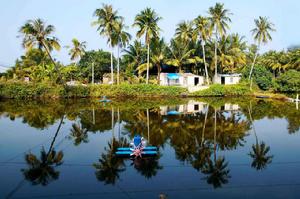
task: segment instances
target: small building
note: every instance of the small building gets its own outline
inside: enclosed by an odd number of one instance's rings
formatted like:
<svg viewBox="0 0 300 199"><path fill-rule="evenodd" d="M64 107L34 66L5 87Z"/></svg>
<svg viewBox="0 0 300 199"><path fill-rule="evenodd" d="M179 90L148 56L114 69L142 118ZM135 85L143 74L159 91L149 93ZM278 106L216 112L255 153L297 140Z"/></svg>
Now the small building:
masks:
<svg viewBox="0 0 300 199"><path fill-rule="evenodd" d="M188 87L202 85L204 84L204 77L190 73L161 73L160 76L160 85L167 86L177 86Z"/></svg>
<svg viewBox="0 0 300 199"><path fill-rule="evenodd" d="M237 84L240 82L241 78L241 74L218 74L218 75L214 82L218 84L228 85Z"/></svg>

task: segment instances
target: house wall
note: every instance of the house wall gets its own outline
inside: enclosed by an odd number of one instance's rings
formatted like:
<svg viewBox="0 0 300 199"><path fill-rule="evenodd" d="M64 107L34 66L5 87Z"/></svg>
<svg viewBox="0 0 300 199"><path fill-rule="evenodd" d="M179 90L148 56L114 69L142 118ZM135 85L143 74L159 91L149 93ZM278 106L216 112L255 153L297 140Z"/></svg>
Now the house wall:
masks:
<svg viewBox="0 0 300 199"><path fill-rule="evenodd" d="M195 75L189 76L181 75L178 80L178 84L176 84L184 87L195 86L194 83L195 76L196 77L200 78L199 79L199 83L197 84L202 85L204 84L204 78L203 76L199 76ZM167 77L167 73L161 73L160 76L160 85L166 86L169 85L168 79ZM175 81L174 79L173 81Z"/></svg>
<svg viewBox="0 0 300 199"><path fill-rule="evenodd" d="M235 77L225 77L225 85L227 85L238 84L241 78L242 77L237 76L233 76Z"/></svg>
<svg viewBox="0 0 300 199"><path fill-rule="evenodd" d="M225 85L229 85L238 84L241 78L240 76L225 76ZM221 76L217 76L217 78L214 78L214 82L218 84L221 84L221 78L222 78Z"/></svg>

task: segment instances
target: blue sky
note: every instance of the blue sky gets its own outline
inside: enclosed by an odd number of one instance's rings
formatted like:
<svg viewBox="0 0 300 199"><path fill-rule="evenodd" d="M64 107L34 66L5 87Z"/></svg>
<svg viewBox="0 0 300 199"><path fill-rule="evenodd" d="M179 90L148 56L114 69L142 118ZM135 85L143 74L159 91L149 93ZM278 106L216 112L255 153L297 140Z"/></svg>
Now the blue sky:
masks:
<svg viewBox="0 0 300 199"><path fill-rule="evenodd" d="M87 45L88 49L103 49L107 50L106 39L99 36L95 27L91 27L91 23L94 19L92 15L95 9L101 7L103 3L108 3L113 5L125 19L126 24L130 26L129 32L134 36L136 31L131 25L136 14L146 7L150 7L155 9L163 19L159 24L162 30L161 34L167 41L173 36L176 24L184 20L191 20L200 14L207 15L208 8L218 2L224 3L226 8L233 12L230 33L237 32L245 36L248 42L253 42L250 32L254 25L253 20L259 16L267 16L275 25L276 31L273 35L273 41L262 48L262 52L271 49L282 50L293 44L300 44L300 28L299 23L300 15L299 11L300 5L300 1L294 0L221 0L217 1L213 0L112 0L110 1L90 0L12 0L6 1L2 0L0 4L0 65L9 65L14 63L15 59L24 53L24 51L21 46L21 38L17 38L19 27L29 19L41 18L56 27L55 35L59 38L62 46L70 45L71 39L75 37L82 41L87 41ZM58 60L64 63L69 63L69 58L66 48L58 52L53 52L54 57Z"/></svg>

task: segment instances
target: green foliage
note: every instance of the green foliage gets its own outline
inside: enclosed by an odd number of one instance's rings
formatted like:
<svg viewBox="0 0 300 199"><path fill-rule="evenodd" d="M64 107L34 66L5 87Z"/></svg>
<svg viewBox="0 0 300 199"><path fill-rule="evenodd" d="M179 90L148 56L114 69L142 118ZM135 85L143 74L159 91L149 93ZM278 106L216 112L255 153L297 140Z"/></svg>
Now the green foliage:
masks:
<svg viewBox="0 0 300 199"><path fill-rule="evenodd" d="M207 89L195 92L190 95L197 96L236 96L240 96L251 95L251 92L248 85L246 84L229 85L224 85L216 84L212 85Z"/></svg>
<svg viewBox="0 0 300 199"><path fill-rule="evenodd" d="M172 96L179 96L184 93L187 92L186 89L179 87L163 86L140 84L134 84L108 85L89 85L85 86L81 85L77 86L65 86L57 85L41 84L43 83L38 84L18 82L6 82L4 83L0 83L0 97L24 99L29 98L41 98L45 97L54 98L75 98L98 97L106 96L111 97L149 97Z"/></svg>
<svg viewBox="0 0 300 199"><path fill-rule="evenodd" d="M0 83L0 97L11 98L23 99L30 98L57 97L60 91L59 92L60 88L59 86L52 86L48 84L39 83L39 84L28 83L18 82L7 82L3 83Z"/></svg>
<svg viewBox="0 0 300 199"><path fill-rule="evenodd" d="M91 86L91 95L95 97L105 96L118 97L146 97L167 96L178 96L187 91L186 90L186 89L180 87L162 86L147 84L122 84L118 86L116 85L99 85Z"/></svg>
<svg viewBox="0 0 300 199"><path fill-rule="evenodd" d="M283 92L299 92L300 90L300 72L295 70L290 70L288 71L280 76L280 77L276 79L276 91Z"/></svg>
<svg viewBox="0 0 300 199"><path fill-rule="evenodd" d="M258 65L254 66L254 67L252 76L254 81L258 86L260 89L265 90L269 90L273 85L272 80L272 76L271 72L266 69L265 67ZM248 78L250 71L250 67L246 67L243 72L243 76L244 78Z"/></svg>
<svg viewBox="0 0 300 199"><path fill-rule="evenodd" d="M79 62L78 67L80 68L81 72L81 77L84 78L89 79L87 80L91 81L92 75L92 64L94 64L94 73L95 81L100 80L102 80L104 74L110 72L110 66L111 62L110 57L110 53L102 50L94 51L95 50L91 51L88 51L84 54ZM114 63L116 62L114 58Z"/></svg>

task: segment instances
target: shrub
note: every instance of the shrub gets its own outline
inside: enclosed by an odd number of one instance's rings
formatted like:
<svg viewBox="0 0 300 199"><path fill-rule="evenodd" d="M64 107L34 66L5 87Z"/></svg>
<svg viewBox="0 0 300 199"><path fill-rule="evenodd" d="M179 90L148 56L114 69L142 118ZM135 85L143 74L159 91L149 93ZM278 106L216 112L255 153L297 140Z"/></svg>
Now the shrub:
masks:
<svg viewBox="0 0 300 199"><path fill-rule="evenodd" d="M254 82L257 84L260 89L264 90L268 90L273 87L272 78L272 73L265 68L265 67L259 65L255 65L257 66L254 66L252 77ZM245 79L249 77L250 71L250 67L247 67L243 72L243 76Z"/></svg>
<svg viewBox="0 0 300 199"><path fill-rule="evenodd" d="M23 99L28 98L49 97L56 98L60 97L63 98L72 98L95 97L107 96L112 97L149 97L172 96L179 96L182 94L187 92L186 88L167 86L162 86L147 84L132 84L110 85L102 85L72 86L52 85L40 83L38 84L19 82L4 82L0 84L0 97L11 98L19 98Z"/></svg>
<svg viewBox="0 0 300 199"><path fill-rule="evenodd" d="M196 96L237 96L250 95L251 93L251 92L248 85L246 84L229 85L225 85L215 84L213 85L212 85L207 89L199 91L196 92L191 95Z"/></svg>
<svg viewBox="0 0 300 199"><path fill-rule="evenodd" d="M276 79L276 85L275 87L276 91L283 92L300 92L300 72L295 70L289 70Z"/></svg>

